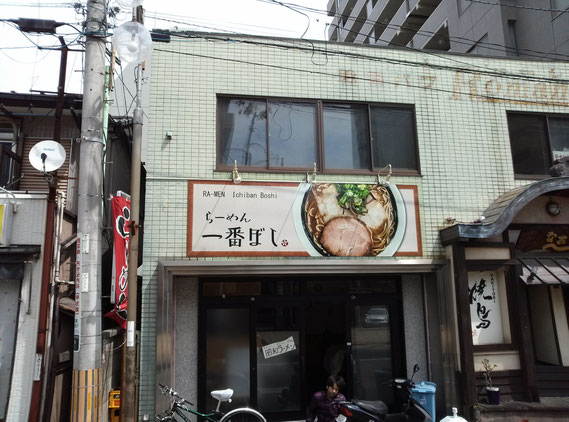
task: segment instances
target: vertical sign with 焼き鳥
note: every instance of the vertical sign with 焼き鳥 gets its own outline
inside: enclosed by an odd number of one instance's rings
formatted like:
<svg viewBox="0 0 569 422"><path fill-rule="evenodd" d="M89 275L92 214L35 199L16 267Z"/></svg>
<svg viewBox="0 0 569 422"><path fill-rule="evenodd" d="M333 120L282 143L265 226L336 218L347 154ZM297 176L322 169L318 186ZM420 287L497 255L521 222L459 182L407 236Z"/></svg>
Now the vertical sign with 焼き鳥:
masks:
<svg viewBox="0 0 569 422"><path fill-rule="evenodd" d="M500 297L500 286L499 277L502 278L497 271L487 271L483 272L468 272L469 299L472 329L473 345L500 344L505 342L504 335L501 312Z"/></svg>
<svg viewBox="0 0 569 422"><path fill-rule="evenodd" d="M128 268L129 234L130 204L130 200L120 195L120 191L118 195L113 197L111 201L112 210L113 228L114 247L111 301L114 305L113 309L104 316L115 320L123 329L126 328L127 314L127 306L128 286L127 282Z"/></svg>

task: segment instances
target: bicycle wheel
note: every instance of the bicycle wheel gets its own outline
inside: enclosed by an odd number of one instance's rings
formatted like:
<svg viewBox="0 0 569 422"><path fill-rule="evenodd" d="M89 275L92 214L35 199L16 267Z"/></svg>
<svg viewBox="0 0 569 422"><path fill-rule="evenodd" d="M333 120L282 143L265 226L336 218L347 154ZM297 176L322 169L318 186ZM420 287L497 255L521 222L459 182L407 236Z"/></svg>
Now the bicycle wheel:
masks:
<svg viewBox="0 0 569 422"><path fill-rule="evenodd" d="M226 414L221 418L219 422L266 422L266 420L261 413L253 409L249 408L239 408L231 411Z"/></svg>

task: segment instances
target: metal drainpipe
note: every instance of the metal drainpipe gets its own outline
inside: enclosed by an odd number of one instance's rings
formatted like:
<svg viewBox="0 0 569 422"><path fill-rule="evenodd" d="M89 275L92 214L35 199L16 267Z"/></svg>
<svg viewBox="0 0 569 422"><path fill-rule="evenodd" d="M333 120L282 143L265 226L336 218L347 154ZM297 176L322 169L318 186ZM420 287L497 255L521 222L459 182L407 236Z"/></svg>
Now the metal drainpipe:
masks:
<svg viewBox="0 0 569 422"><path fill-rule="evenodd" d="M429 319L428 305L427 296L427 289L426 274L422 272L422 282L423 304L424 311L425 331L426 357L427 363L427 379L431 381L432 372L431 351L430 342Z"/></svg>
<svg viewBox="0 0 569 422"><path fill-rule="evenodd" d="M34 261L24 261L24 263L28 268L28 274L27 272L28 278L28 287L27 304L27 308L26 315L30 315L31 313L31 300L32 294L33 270L32 263L33 265Z"/></svg>
<svg viewBox="0 0 569 422"><path fill-rule="evenodd" d="M42 355L41 371L42 375L45 367L46 341L47 324L49 308L49 289L50 283L53 252L55 208L55 195L54 190L50 185L50 191L47 203L46 222L43 249L43 253L42 274L40 282L40 305L38 315L38 325L36 351L36 355ZM32 395L30 403L41 403L42 397L42 389L43 383L41 379L33 382ZM40 411L41 406L31 405L29 417L29 421L39 421L41 416Z"/></svg>
<svg viewBox="0 0 569 422"><path fill-rule="evenodd" d="M53 383L55 379L54 366L56 363L57 351L57 344L53 339L55 323L58 319L58 315L59 311L58 306L59 301L57 297L59 276L60 254L61 249L60 242L61 231L64 207L63 204L63 196L61 192L57 192L57 197L56 201L57 207L57 215L55 223L53 262L51 279L50 306L47 324L47 333L44 372L42 376L43 382L42 390L45 392L42 396L41 409L40 414L43 415L43 420L47 419L51 413L53 388Z"/></svg>

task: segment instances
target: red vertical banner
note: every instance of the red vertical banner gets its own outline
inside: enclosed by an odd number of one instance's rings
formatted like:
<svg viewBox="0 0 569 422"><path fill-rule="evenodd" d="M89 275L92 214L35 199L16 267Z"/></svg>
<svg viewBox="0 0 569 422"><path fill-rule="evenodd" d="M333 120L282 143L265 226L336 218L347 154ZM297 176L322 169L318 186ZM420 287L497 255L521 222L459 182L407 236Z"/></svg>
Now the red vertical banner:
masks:
<svg viewBox="0 0 569 422"><path fill-rule="evenodd" d="M113 288L111 292L111 302L114 303L114 308L104 316L114 319L123 329L126 329L127 311L128 281L127 283L128 267L129 235L130 205L130 200L120 196L116 196L111 199L113 226L114 247Z"/></svg>

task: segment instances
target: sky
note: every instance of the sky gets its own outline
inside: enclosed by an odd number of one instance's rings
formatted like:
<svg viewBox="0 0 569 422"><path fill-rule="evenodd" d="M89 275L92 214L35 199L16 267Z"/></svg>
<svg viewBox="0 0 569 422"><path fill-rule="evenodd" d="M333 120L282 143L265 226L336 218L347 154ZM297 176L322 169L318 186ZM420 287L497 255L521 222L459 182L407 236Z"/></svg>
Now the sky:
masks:
<svg viewBox="0 0 569 422"><path fill-rule="evenodd" d="M324 13L328 0L282 0L284 4L303 7L299 13L269 0L144 0L145 25L148 29L193 30L197 31L238 33L317 40L326 39L327 25L332 19ZM60 51L40 49L36 47L60 47L60 42L55 36L23 34L10 23L0 22L0 92L28 93L34 91L55 92L57 88L60 57ZM5 19L32 18L39 19L50 19L71 24L80 29L84 18L80 7L76 9L73 1L63 2L44 0L29 1L23 0L12 0L4 2L0 1L0 18ZM82 93L82 52L69 52L67 65L66 92ZM81 49L79 33L69 25L58 27L58 35L63 35L70 49ZM119 25L130 20L129 8L124 6L115 19L109 22ZM110 7L119 6L118 0L111 0ZM82 5L86 6L86 0L81 0ZM314 9L321 12L310 11L305 8Z"/></svg>

